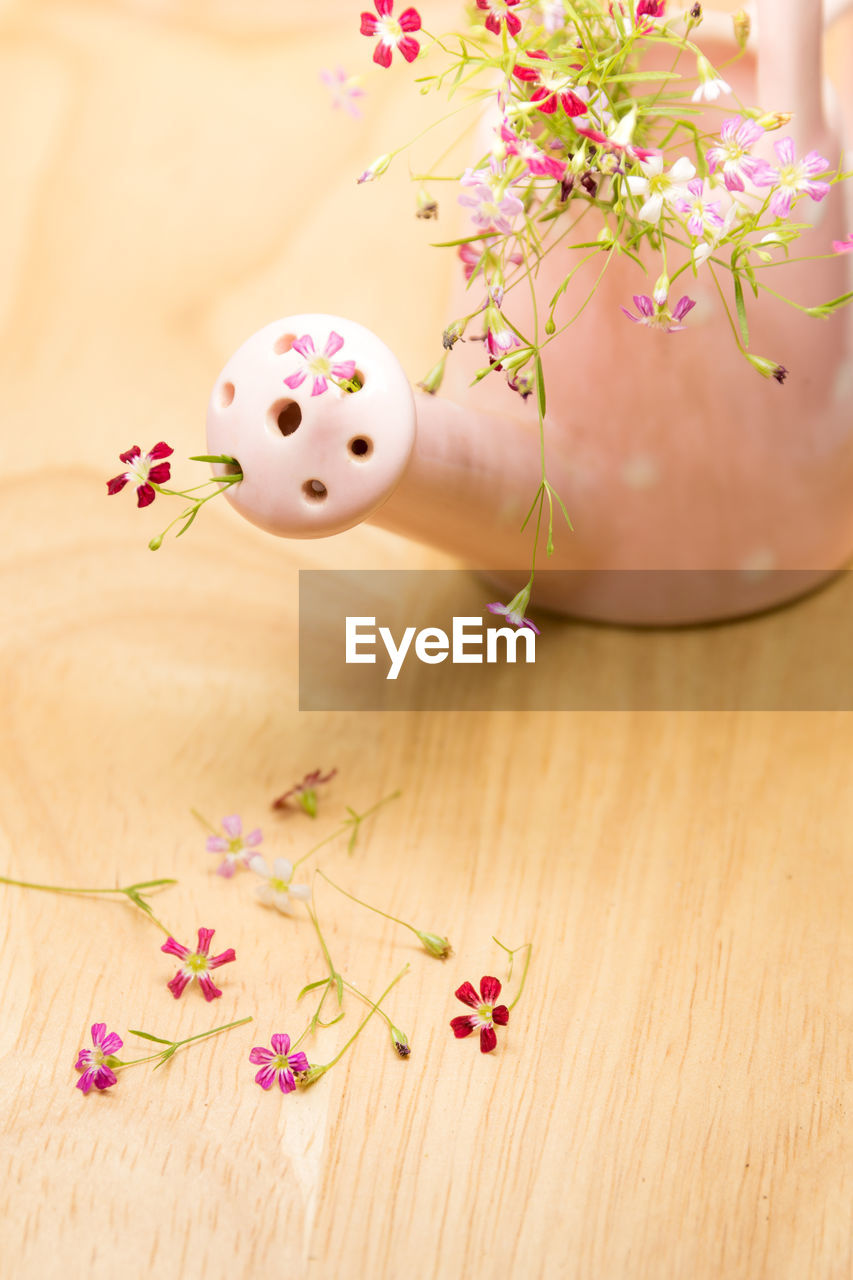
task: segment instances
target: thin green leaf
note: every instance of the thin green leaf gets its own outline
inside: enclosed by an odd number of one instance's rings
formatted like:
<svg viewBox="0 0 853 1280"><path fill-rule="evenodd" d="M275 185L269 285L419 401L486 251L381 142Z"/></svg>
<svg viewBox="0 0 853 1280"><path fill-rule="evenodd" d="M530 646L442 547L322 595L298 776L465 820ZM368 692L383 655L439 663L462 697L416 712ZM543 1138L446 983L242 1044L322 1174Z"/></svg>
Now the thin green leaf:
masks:
<svg viewBox="0 0 853 1280"><path fill-rule="evenodd" d="M541 358L538 353L535 360L537 391L538 406L540 418L544 420L546 409L546 396L544 376L542 366Z"/></svg>
<svg viewBox="0 0 853 1280"><path fill-rule="evenodd" d="M329 977L312 982L303 987L297 996L297 1002L306 994L311 991L327 985L329 981Z"/></svg>
<svg viewBox="0 0 853 1280"><path fill-rule="evenodd" d="M129 1033L137 1037L150 1041L167 1045L173 1045L173 1041L154 1036L155 1035L138 1030L129 1029Z"/></svg>
<svg viewBox="0 0 853 1280"><path fill-rule="evenodd" d="M740 277L737 273L733 278L734 282L735 298L737 312L739 325L744 344L747 348L749 345L749 332L746 309Z"/></svg>

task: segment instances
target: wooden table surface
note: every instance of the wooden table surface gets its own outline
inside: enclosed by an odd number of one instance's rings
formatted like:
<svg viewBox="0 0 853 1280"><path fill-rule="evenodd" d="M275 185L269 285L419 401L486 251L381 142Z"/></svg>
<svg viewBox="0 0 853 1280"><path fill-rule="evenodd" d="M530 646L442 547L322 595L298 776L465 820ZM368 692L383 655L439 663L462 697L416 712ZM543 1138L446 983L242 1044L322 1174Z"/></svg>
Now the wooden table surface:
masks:
<svg viewBox="0 0 853 1280"><path fill-rule="evenodd" d="M35 881L94 886L176 876L155 907L184 940L202 923L238 952L211 1007L192 988L176 1003L164 988L175 967L159 950L162 934L127 904L0 888L1 1275L55 1277L564 1277L576 1280L840 1280L851 1275L851 870L853 720L845 713L298 713L296 571L301 567L447 567L448 560L367 527L318 544L267 539L220 504L181 542L152 555L144 544L161 522L103 489L121 449L166 438L183 457L201 448L208 387L230 351L263 322L292 311L330 309L389 335L413 379L433 360L449 281L428 245L435 228L415 222L404 163L386 184L355 188L352 175L426 116L403 71L373 77L363 123L329 111L317 69L369 63L349 2L298 6L278 0L2 0L0 8L2 383L0 873ZM338 968L375 997L406 960L412 968L386 1004L414 1047L400 1063L376 1018L336 1069L304 1094L266 1094L254 1084L248 1049L305 1024L297 990L324 970L309 921L266 911L253 900L249 875L221 880L189 807L263 826L267 853L293 857L396 787L403 795L369 823L352 858L339 840L316 860L358 894L452 938L457 955L443 964L410 945L409 935L318 887L317 903ZM256 1022L180 1054L156 1074L141 1066L103 1096L81 1096L72 1065L93 1021L176 1038L249 1014ZM505 968L491 937L536 944L527 988L494 1055L450 1035L456 985ZM272 815L270 798L316 765L339 768L316 819ZM630 636L565 628L566 643L602 644L601 661L618 673ZM805 611L839 608L831 591L790 611L803 664L811 657ZM326 1062L360 1015L349 1000L346 1019L309 1047L313 1059Z"/></svg>

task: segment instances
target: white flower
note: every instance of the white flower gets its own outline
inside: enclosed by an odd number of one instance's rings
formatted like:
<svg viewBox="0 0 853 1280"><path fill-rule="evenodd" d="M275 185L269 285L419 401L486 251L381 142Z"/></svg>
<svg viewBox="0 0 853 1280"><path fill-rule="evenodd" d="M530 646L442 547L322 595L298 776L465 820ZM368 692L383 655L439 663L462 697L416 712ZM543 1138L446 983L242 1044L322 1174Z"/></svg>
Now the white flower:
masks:
<svg viewBox="0 0 853 1280"><path fill-rule="evenodd" d="M294 868L290 861L284 858L274 859L272 871L263 856L257 855L250 860L249 867L266 881L257 888L257 895L265 905L274 906L281 912L288 912L293 898L297 898L305 901L310 900L311 892L309 886L291 883Z"/></svg>
<svg viewBox="0 0 853 1280"><path fill-rule="evenodd" d="M695 177L696 169L686 157L679 158L668 173L663 172L663 157L656 154L640 164L644 176L630 176L625 180L632 195L646 198L638 214L641 221L655 223L660 220L665 205L673 204L686 196L686 185Z"/></svg>
<svg viewBox="0 0 853 1280"><path fill-rule="evenodd" d="M732 92L731 86L723 79L715 74L714 70L706 58L700 55L697 60L697 71L700 79L700 83L692 96L692 102L697 103L702 101L711 102L715 101L722 95Z"/></svg>

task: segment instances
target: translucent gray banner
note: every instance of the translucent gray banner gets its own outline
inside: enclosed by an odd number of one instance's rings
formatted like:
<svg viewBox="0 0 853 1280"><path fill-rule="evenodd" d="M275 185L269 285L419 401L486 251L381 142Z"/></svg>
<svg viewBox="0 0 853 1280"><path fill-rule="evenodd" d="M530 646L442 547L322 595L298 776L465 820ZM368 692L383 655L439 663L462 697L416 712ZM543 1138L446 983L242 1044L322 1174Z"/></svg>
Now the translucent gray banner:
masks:
<svg viewBox="0 0 853 1280"><path fill-rule="evenodd" d="M311 571L300 572L299 688L301 710L615 710L853 710L853 676L850 659L853 636L853 573L844 570L830 579L810 571L765 571L752 576L726 571L537 572L531 613L542 634L519 632L485 607L509 595L467 571ZM535 605L559 602L568 615L545 612ZM751 610L751 615L710 623L703 620ZM513 575L488 574L490 580L512 579Z"/></svg>

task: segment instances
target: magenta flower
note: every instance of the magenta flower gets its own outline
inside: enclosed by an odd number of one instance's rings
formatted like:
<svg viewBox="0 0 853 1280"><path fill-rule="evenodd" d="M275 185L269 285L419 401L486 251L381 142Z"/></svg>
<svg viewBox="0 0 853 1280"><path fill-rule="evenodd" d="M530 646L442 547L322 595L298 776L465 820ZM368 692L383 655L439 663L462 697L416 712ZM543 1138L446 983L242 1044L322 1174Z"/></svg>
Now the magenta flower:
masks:
<svg viewBox="0 0 853 1280"><path fill-rule="evenodd" d="M122 1040L115 1032L107 1033L105 1023L96 1023L90 1028L94 1049L80 1049L74 1069L82 1073L75 1085L86 1095L93 1086L102 1091L114 1085L117 1078L107 1060L124 1046Z"/></svg>
<svg viewBox="0 0 853 1280"><path fill-rule="evenodd" d="M485 254L489 258L488 242L484 239L484 243L466 242L459 247L458 253L463 264L463 268L466 281L470 280ZM523 262L523 255L516 251L506 256L505 261L520 266ZM496 233L497 229L489 226L488 232ZM491 265L495 265L495 259L491 258Z"/></svg>
<svg viewBox="0 0 853 1280"><path fill-rule="evenodd" d="M541 634L540 629L532 621L519 612L500 602L493 602L486 605L489 612L505 617L507 621L518 628L525 627L533 631L537 635Z"/></svg>
<svg viewBox="0 0 853 1280"><path fill-rule="evenodd" d="M137 492L137 504L140 508L148 506L154 501L155 493L154 484L162 484L170 479L170 464L159 460L169 457L174 449L164 442L158 442L143 458L139 446L134 446L129 450L119 455L121 461L129 466L128 470L107 481L108 494L113 495L119 492L129 483L135 485Z"/></svg>
<svg viewBox="0 0 853 1280"><path fill-rule="evenodd" d="M321 770L317 769L305 775L302 781L291 788L272 802L273 809L281 809L287 807L292 798L312 817L316 816L317 806L316 790L318 786L326 784L336 776L337 768L333 768L328 775L323 776Z"/></svg>
<svg viewBox="0 0 853 1280"><path fill-rule="evenodd" d="M334 331L329 335L322 353L316 353L313 340L310 335L302 335L293 342L291 349L297 352L305 362L305 367L284 379L285 385L292 389L299 387L309 374L313 377L312 398L327 391L329 379L348 380L354 376L356 368L354 360L333 362L333 357L340 351L344 344L344 339Z"/></svg>
<svg viewBox="0 0 853 1280"><path fill-rule="evenodd" d="M295 1074L309 1071L309 1062L304 1052L290 1052L290 1037L285 1033L278 1033L271 1036L272 1050L259 1046L253 1047L249 1056L252 1064L260 1064L260 1069L255 1076L255 1080L264 1090L269 1090L277 1080L282 1093L294 1092L296 1085Z"/></svg>
<svg viewBox="0 0 853 1280"><path fill-rule="evenodd" d="M544 61L550 65L540 69L523 65L514 65L513 74L517 80L538 86L531 95L531 102L536 103L539 110L547 114L554 113L559 102L567 116L574 118L589 113L589 103L577 92L574 80L553 68L549 54L541 50L528 50L525 56Z"/></svg>
<svg viewBox="0 0 853 1280"><path fill-rule="evenodd" d="M712 174L722 166L725 186L731 191L745 191L745 179L759 186L770 186L775 179L775 172L767 162L754 157L750 153L753 146L763 137L764 131L758 123L747 118L735 117L725 121L721 129L720 142L707 150L706 157Z"/></svg>
<svg viewBox="0 0 853 1280"><path fill-rule="evenodd" d="M468 1015L461 1015L452 1019L450 1024L457 1038L465 1038L479 1028L481 1052L486 1053L491 1051L495 1048L497 1041L495 1025L506 1026L509 1019L509 1011L506 1005L495 1005L502 989L500 981L496 977L485 976L480 980L480 996L470 982L463 983L455 992L456 997L476 1012Z"/></svg>
<svg viewBox="0 0 853 1280"><path fill-rule="evenodd" d="M833 252L837 254L853 253L853 231L842 241L834 240L832 246Z"/></svg>
<svg viewBox="0 0 853 1280"><path fill-rule="evenodd" d="M664 16L666 4L664 0L639 0L636 11L636 19L638 23L645 16L656 18Z"/></svg>
<svg viewBox="0 0 853 1280"><path fill-rule="evenodd" d="M719 202L709 200L706 195L705 182L701 179L697 178L687 184L687 195L676 200L674 206L679 213L689 215L687 225L690 232L695 238L703 237L707 231L715 232L724 226L724 219L720 211Z"/></svg>
<svg viewBox="0 0 853 1280"><path fill-rule="evenodd" d="M393 49L397 49L407 62L411 62L417 57L420 47L419 43L410 33L421 29L421 19L419 13L413 8L407 8L397 20L392 16L393 0L373 0L378 17L366 12L361 13L361 34L368 36L380 35L373 56L373 61L386 68L391 64Z"/></svg>
<svg viewBox="0 0 853 1280"><path fill-rule="evenodd" d="M493 361L499 361L511 350L522 345L515 333L495 306L489 305L486 309L486 320L487 326L484 338L485 345L489 355Z"/></svg>
<svg viewBox="0 0 853 1280"><path fill-rule="evenodd" d="M237 814L222 818L222 827L226 836L213 835L207 838L206 845L207 852L222 853L226 855L217 869L218 874L230 879L234 874L238 862L248 867L252 855L251 851L259 847L263 838L261 829L255 829L244 837L241 817Z"/></svg>
<svg viewBox="0 0 853 1280"><path fill-rule="evenodd" d="M348 77L344 69L339 66L335 70L323 69L320 74L320 78L329 90L332 96L332 104L335 109L343 108L351 116L356 119L361 118L361 113L356 105L355 100L364 96L364 91L355 82L354 77Z"/></svg>
<svg viewBox="0 0 853 1280"><path fill-rule="evenodd" d="M497 36L501 34L501 23L505 23L508 33L516 37L521 28L521 19L510 11L518 4L520 0L476 0L477 8L488 15L485 20L485 27Z"/></svg>
<svg viewBox="0 0 853 1280"><path fill-rule="evenodd" d="M802 194L808 194L813 201L820 202L830 193L830 183L814 180L820 175L827 172L830 167L828 161L815 151L809 152L800 162L796 160L793 138L788 137L775 142L774 147L781 166L777 171L768 166L768 181L760 185L772 185L775 189L770 202L770 211L775 217L784 218L789 216L795 199Z"/></svg>
<svg viewBox="0 0 853 1280"><path fill-rule="evenodd" d="M183 961L183 965L167 985L176 1000L180 997L188 984L197 978L205 998L208 1002L223 995L221 990L216 987L210 976L209 971L236 960L236 954L233 947L214 957L208 955L211 940L216 930L199 928L197 949L193 952L170 936L161 948L163 952L177 957Z"/></svg>
<svg viewBox="0 0 853 1280"><path fill-rule="evenodd" d="M680 323L696 305L695 301L686 296L682 297L671 312L666 301L659 304L647 295L634 295L633 300L640 315L635 315L622 306L621 310L632 322L668 333L680 331L687 327Z"/></svg>
<svg viewBox="0 0 853 1280"><path fill-rule="evenodd" d="M458 203L473 210L471 216L475 224L487 228L493 228L505 234L512 233L514 220L523 213L523 205L520 199L508 192L499 199L491 184L490 176L483 170L472 171L468 169L461 180L461 185L469 190L458 197Z"/></svg>
<svg viewBox="0 0 853 1280"><path fill-rule="evenodd" d="M524 163L531 176L546 176L561 181L565 175L566 162L542 150L532 140L519 137L509 128L504 123L501 127L500 135L508 154L520 158Z"/></svg>

